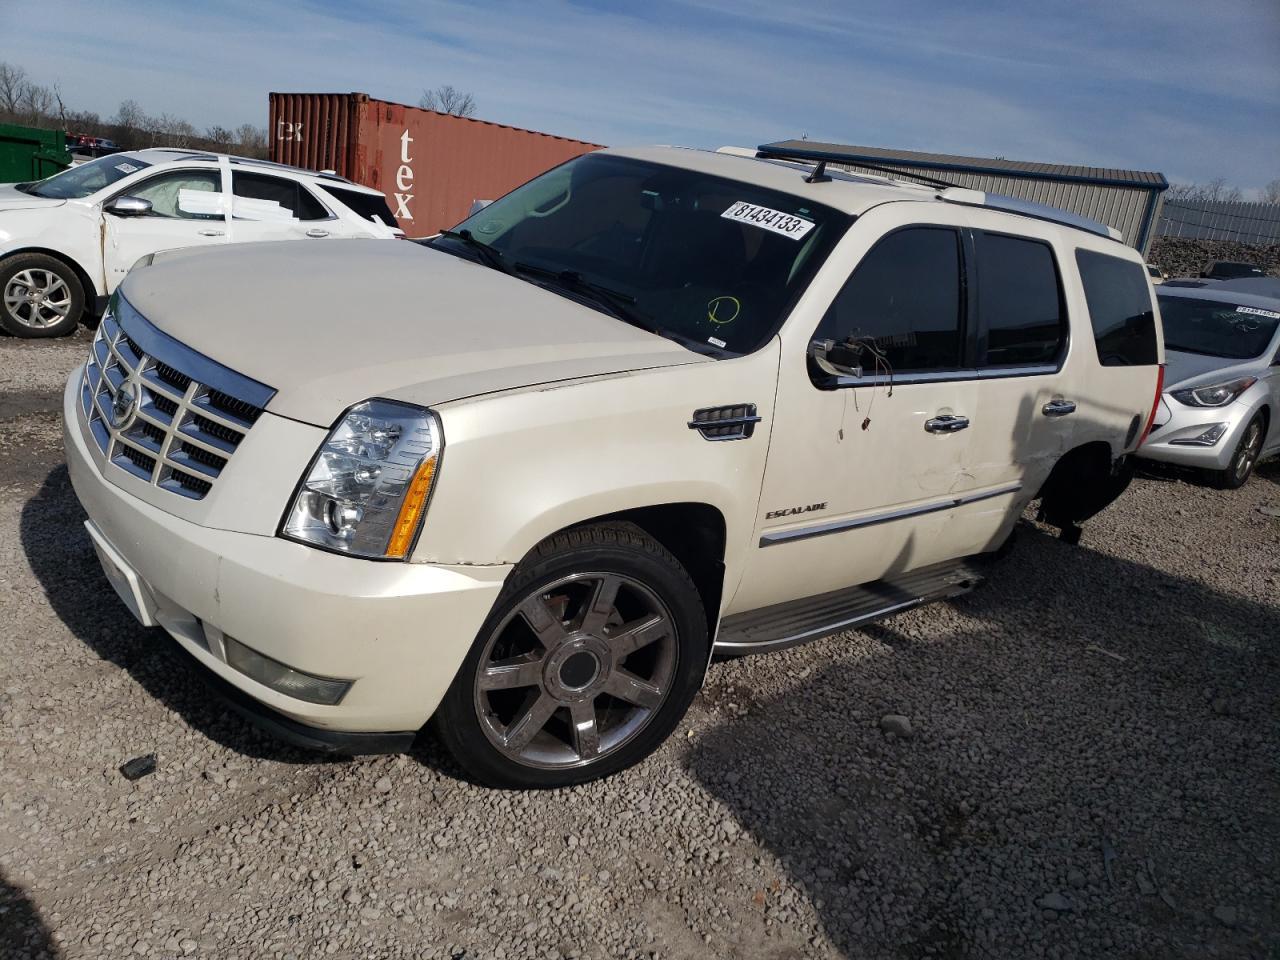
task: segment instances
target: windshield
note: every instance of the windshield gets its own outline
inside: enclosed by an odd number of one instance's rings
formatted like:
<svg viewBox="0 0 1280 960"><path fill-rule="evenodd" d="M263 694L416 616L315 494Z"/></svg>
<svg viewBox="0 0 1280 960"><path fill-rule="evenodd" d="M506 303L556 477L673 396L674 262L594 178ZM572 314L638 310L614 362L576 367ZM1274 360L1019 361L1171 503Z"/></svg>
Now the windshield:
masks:
<svg viewBox="0 0 1280 960"><path fill-rule="evenodd" d="M1280 322L1280 311L1206 300L1161 296L1159 299L1166 349L1221 358L1243 360L1258 357L1266 351Z"/></svg>
<svg viewBox="0 0 1280 960"><path fill-rule="evenodd" d="M42 181L22 185L23 191L38 196L57 199L82 199L150 165L135 155L125 154L116 154L71 167Z"/></svg>
<svg viewBox="0 0 1280 960"><path fill-rule="evenodd" d="M694 171L608 155L588 154L558 167L478 211L431 245L479 260L476 241L501 254L499 266L622 319L719 356L752 352L772 338L792 305L852 219L847 215L798 197Z"/></svg>

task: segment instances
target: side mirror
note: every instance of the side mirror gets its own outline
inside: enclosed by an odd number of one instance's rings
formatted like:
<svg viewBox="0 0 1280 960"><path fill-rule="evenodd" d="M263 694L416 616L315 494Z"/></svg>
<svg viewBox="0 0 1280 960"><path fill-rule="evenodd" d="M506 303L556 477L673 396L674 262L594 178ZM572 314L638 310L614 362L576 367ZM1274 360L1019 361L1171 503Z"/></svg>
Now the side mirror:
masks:
<svg viewBox="0 0 1280 960"><path fill-rule="evenodd" d="M119 196L107 203L104 207L104 211L120 217L136 217L151 214L153 205L151 201L131 196Z"/></svg>
<svg viewBox="0 0 1280 960"><path fill-rule="evenodd" d="M828 340L812 340L809 350L809 357L822 372L835 377L853 377L860 378L863 374L861 359L862 349L850 345L847 341Z"/></svg>

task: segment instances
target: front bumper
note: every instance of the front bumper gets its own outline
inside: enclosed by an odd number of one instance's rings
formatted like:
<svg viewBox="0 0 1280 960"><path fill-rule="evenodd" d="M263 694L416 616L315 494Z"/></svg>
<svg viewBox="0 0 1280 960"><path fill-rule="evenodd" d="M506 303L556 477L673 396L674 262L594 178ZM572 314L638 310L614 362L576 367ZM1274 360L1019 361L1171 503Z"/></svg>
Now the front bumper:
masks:
<svg viewBox="0 0 1280 960"><path fill-rule="evenodd" d="M1172 399L1167 394L1162 397L1155 421L1155 428L1135 454L1141 458L1208 470L1222 470L1227 469L1244 430L1254 412L1251 406L1238 400L1223 407L1191 407ZM1224 424L1225 428L1218 440L1211 446L1186 443L1201 435L1215 424Z"/></svg>
<svg viewBox="0 0 1280 960"><path fill-rule="evenodd" d="M196 661L280 720L305 739L306 728L354 734L416 731L429 719L452 680L511 569L510 565L460 566L371 561L335 555L275 537L208 528L174 516L127 493L104 478L87 445L78 414L79 369L70 378L64 396L64 441L72 485L95 530L130 567L155 619ZM354 680L353 685L339 705L321 705L286 696L232 668L212 651L204 626L208 625L281 663L313 675ZM335 738L319 732L317 739L357 744L361 738Z"/></svg>

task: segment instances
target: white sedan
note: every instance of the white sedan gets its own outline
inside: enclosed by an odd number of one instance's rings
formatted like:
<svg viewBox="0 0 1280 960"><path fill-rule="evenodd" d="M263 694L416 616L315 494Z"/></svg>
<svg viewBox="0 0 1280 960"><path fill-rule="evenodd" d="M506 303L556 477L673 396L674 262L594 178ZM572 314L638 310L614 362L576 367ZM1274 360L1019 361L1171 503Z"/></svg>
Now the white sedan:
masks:
<svg viewBox="0 0 1280 960"><path fill-rule="evenodd" d="M98 314L117 285L139 258L162 250L243 242L363 237L384 239L402 236L382 193L339 177L266 162L189 150L149 149L112 155L67 169L42 181L0 186L0 329L19 337L52 337L72 333L85 310Z"/></svg>

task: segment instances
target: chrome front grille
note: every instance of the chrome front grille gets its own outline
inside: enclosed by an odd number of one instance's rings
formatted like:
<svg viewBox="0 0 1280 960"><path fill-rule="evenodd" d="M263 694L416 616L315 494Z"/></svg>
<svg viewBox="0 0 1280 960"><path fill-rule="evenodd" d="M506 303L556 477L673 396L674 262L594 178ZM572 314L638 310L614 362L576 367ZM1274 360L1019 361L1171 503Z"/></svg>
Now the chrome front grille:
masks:
<svg viewBox="0 0 1280 960"><path fill-rule="evenodd" d="M81 382L81 408L96 444L110 463L157 487L194 500L204 499L264 409L274 390L218 364L158 331L122 298L118 297L100 323Z"/></svg>

